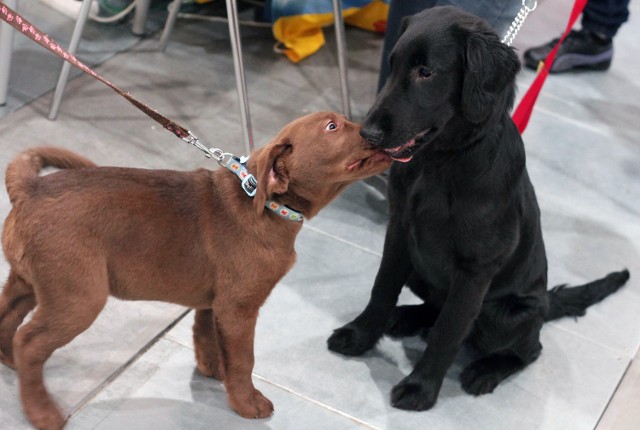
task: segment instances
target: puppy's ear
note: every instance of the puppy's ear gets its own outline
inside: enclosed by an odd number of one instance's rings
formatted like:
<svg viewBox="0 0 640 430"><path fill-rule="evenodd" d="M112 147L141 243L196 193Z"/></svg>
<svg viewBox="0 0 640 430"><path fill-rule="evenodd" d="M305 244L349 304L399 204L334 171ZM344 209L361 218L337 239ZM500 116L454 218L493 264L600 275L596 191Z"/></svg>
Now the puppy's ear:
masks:
<svg viewBox="0 0 640 430"><path fill-rule="evenodd" d="M486 119L494 109L510 109L512 106L496 106L496 103L507 104L512 104L515 90L514 82L520 67L520 63L513 49L502 43L495 33L480 30L468 32L465 54L465 67L462 94L462 110L466 118L475 123L479 123Z"/></svg>
<svg viewBox="0 0 640 430"><path fill-rule="evenodd" d="M256 167L256 179L258 183L256 192L253 204L258 214L262 214L266 200L273 194L283 194L288 190L289 180L289 172L286 163L287 155L291 152L292 146L287 139L281 139L270 143L259 152L257 156Z"/></svg>
<svg viewBox="0 0 640 430"><path fill-rule="evenodd" d="M400 22L400 25L397 37L398 38L405 32L409 25L410 24L411 16L405 16L407 17L403 17Z"/></svg>

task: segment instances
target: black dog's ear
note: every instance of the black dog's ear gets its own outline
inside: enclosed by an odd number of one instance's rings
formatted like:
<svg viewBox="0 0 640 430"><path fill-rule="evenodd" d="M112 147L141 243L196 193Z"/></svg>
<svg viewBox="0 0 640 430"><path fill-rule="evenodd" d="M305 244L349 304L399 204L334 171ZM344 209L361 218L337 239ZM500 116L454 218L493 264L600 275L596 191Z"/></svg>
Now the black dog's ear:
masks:
<svg viewBox="0 0 640 430"><path fill-rule="evenodd" d="M410 24L411 16L406 16L401 19L399 31L397 37L398 38L405 32L409 25Z"/></svg>
<svg viewBox="0 0 640 430"><path fill-rule="evenodd" d="M504 103L509 104L513 103L514 84L516 76L520 68L520 62L513 49L502 43L495 33L480 30L468 32L465 54L465 68L462 95L462 110L466 118L475 123L479 123L487 119L496 103ZM500 109L508 109L512 106L505 106Z"/></svg>

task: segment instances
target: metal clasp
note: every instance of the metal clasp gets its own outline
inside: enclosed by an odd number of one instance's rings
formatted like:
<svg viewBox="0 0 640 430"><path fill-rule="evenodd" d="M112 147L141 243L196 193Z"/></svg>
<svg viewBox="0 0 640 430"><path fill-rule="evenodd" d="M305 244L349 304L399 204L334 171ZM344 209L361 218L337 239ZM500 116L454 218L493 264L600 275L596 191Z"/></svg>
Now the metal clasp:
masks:
<svg viewBox="0 0 640 430"><path fill-rule="evenodd" d="M220 165L224 165L227 159L234 156L233 154L227 153L217 148L209 148L199 142L199 139L190 132L188 130L189 136L182 138L183 141L194 146L199 149L204 153L207 158L212 158L216 160Z"/></svg>

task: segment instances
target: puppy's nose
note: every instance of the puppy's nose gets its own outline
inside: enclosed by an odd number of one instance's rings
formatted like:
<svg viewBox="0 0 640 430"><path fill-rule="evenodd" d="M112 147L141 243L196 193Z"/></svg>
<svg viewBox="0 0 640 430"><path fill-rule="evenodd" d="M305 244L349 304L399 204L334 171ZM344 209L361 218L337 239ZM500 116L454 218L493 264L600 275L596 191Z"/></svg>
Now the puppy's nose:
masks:
<svg viewBox="0 0 640 430"><path fill-rule="evenodd" d="M372 126L364 127L360 130L360 135L371 144L376 146L381 144L383 139L383 134L382 130Z"/></svg>

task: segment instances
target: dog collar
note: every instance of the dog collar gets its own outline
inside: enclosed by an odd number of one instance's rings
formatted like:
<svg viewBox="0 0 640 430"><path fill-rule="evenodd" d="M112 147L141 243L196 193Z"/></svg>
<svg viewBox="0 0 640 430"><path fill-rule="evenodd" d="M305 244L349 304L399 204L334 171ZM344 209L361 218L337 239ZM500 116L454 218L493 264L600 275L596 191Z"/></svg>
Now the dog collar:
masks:
<svg viewBox="0 0 640 430"><path fill-rule="evenodd" d="M256 178L246 169L246 163L250 157L239 157L229 154L226 161L220 160L219 164L226 168L237 176L241 181L241 187L250 198L255 196L258 184ZM278 203L272 200L267 200L265 203L265 207L280 217L287 220L297 222L303 221L303 214Z"/></svg>

